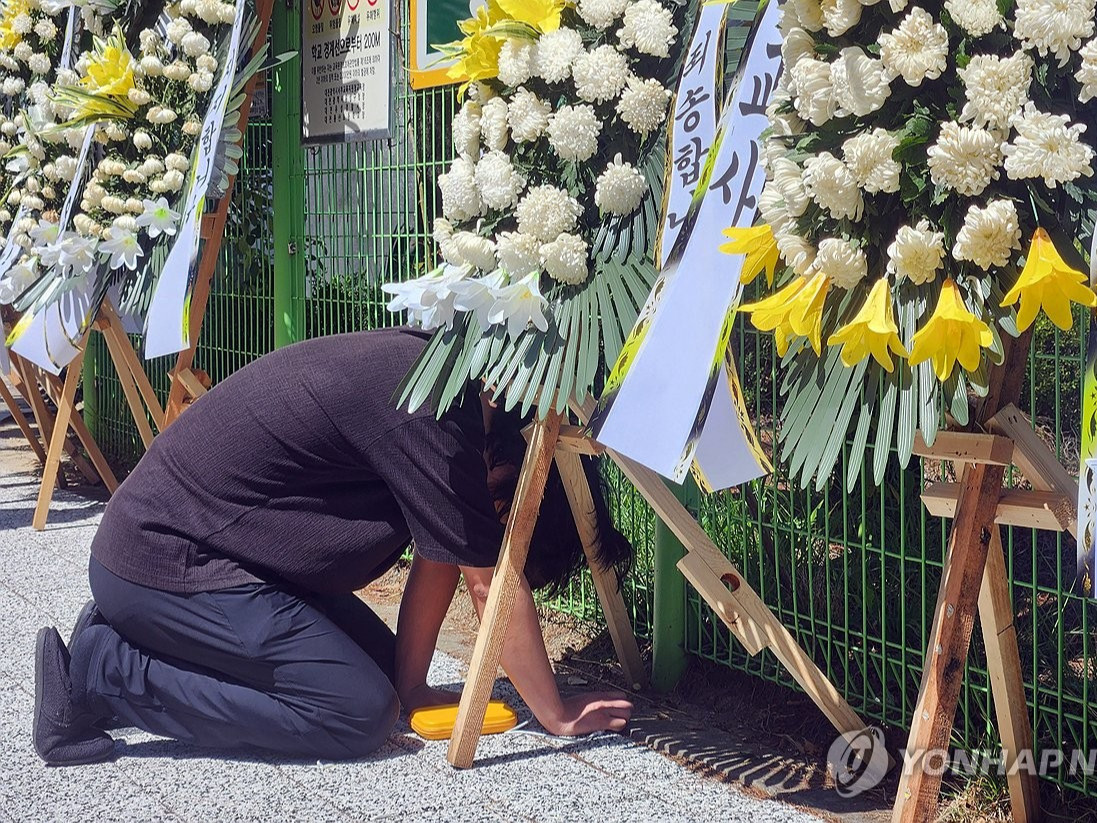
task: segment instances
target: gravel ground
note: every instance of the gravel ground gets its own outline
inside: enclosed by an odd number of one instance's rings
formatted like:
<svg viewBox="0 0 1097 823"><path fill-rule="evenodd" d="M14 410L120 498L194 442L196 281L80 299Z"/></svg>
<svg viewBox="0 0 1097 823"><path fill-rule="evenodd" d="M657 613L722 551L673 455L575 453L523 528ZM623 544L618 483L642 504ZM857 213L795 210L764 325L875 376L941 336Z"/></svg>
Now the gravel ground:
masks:
<svg viewBox="0 0 1097 823"><path fill-rule="evenodd" d="M382 750L366 760L340 763L293 763L260 754L224 754L158 738L135 729L115 731L119 756L114 762L67 769L45 768L29 742L33 695L33 640L41 625L56 624L64 637L89 594L86 576L87 549L102 512L102 504L59 490L45 531L37 534L29 527L38 486L27 450L9 421L0 420L0 609L4 625L0 644L0 820L25 821L256 821L417 819L475 821L557 820L630 821L772 821L806 823L820 819L788 804L747 794L733 785L709 779L623 736L599 735L577 740L549 738L536 726L482 739L476 768L459 772L447 766L444 742L423 742L402 721ZM432 683L458 685L465 670L462 661L438 652L431 671ZM520 720L531 718L507 683L500 682L495 693L520 709Z"/></svg>

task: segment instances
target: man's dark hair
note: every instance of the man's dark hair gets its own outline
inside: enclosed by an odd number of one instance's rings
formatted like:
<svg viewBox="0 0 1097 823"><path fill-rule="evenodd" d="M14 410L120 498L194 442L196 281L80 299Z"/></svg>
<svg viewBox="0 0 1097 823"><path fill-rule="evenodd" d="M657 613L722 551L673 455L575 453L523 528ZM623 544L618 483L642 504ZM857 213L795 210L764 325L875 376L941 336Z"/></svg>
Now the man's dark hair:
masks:
<svg viewBox="0 0 1097 823"><path fill-rule="evenodd" d="M583 547L559 471L553 461L547 481L543 500L531 543L525 573L531 588L544 591L550 597L560 594L586 563ZM494 411L485 442L485 459L489 470L488 485L500 516L508 515L515 494L527 444L521 430L532 418L498 408ZM604 480L600 472L598 458L583 456L581 460L594 503L600 548L596 560L603 569L614 569L619 587L633 565L634 548L614 526L606 501Z"/></svg>

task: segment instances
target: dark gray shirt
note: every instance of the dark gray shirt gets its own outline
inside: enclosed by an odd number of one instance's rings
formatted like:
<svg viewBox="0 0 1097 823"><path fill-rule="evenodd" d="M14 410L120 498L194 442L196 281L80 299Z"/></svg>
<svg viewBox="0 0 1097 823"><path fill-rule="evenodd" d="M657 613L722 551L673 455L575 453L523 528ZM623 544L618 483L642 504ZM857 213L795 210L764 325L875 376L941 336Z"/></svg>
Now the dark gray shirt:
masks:
<svg viewBox="0 0 1097 823"><path fill-rule="evenodd" d="M91 552L111 572L134 583L173 592L207 591L261 579L280 579L317 593L353 592L386 570L413 538L419 554L440 562L483 567L495 565L503 533L487 488L482 411L471 383L464 402L438 419L426 406L411 414L396 408L393 396L399 382L425 346L426 336L410 329L389 329L319 338L287 347L247 365L198 400L159 436L109 502Z"/></svg>

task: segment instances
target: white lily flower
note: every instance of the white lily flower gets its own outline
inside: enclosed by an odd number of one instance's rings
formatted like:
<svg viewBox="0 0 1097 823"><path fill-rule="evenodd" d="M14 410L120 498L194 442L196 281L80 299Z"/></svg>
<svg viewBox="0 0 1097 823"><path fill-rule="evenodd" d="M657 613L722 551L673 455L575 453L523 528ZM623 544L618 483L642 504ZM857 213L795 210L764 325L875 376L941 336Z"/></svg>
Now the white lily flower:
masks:
<svg viewBox="0 0 1097 823"><path fill-rule="evenodd" d="M493 323L487 318L496 301L498 291L506 281L505 273L497 269L487 276L463 280L450 287L455 294L454 306L456 310L473 313L482 331L487 331Z"/></svg>
<svg viewBox="0 0 1097 823"><path fill-rule="evenodd" d="M0 278L0 304L10 304L37 280L39 275L37 257L24 258L18 265L11 268L5 277Z"/></svg>
<svg viewBox="0 0 1097 823"><path fill-rule="evenodd" d="M388 304L388 310L394 312L407 311L409 322L428 330L452 325L455 310L454 303L456 294L451 287L464 278L467 271L466 267L447 265L438 272L414 280L401 283L387 283L382 286L382 291L394 295L394 299Z"/></svg>
<svg viewBox="0 0 1097 823"><path fill-rule="evenodd" d="M36 246L44 246L55 242L58 238L60 232L60 228L58 224L44 219L39 219L37 225L28 232L33 241Z"/></svg>
<svg viewBox="0 0 1097 823"><path fill-rule="evenodd" d="M98 242L93 238L87 238L76 232L68 231L63 236L59 244L61 253L58 262L63 274L68 277L86 276L94 269Z"/></svg>
<svg viewBox="0 0 1097 823"><path fill-rule="evenodd" d="M543 310L549 305L539 289L539 272L533 272L514 282L497 290L495 301L488 315L489 321L493 324L500 324L506 322L509 336L516 339L532 323L540 332L548 331L548 322Z"/></svg>
<svg viewBox="0 0 1097 823"><path fill-rule="evenodd" d="M144 255L134 232L118 228L112 226L110 239L101 243L100 250L108 254L110 268L114 270L124 267L132 271L137 269L137 260Z"/></svg>
<svg viewBox="0 0 1097 823"><path fill-rule="evenodd" d="M155 238L162 234L171 236L176 234L176 225L181 217L180 213L173 211L163 196L154 201L147 199L142 201L144 210L136 219L136 226L147 229L150 237Z"/></svg>

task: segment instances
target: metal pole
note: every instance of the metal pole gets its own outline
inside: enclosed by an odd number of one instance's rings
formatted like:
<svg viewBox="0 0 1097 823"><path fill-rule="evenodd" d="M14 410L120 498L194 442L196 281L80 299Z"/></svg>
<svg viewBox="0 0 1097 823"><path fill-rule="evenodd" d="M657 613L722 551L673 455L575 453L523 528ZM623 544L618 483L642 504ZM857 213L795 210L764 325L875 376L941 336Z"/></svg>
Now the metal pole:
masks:
<svg viewBox="0 0 1097 823"><path fill-rule="evenodd" d="M685 669L688 661L685 649L686 629L686 582L676 564L684 556L685 547L662 521L657 519L654 550L653 609L652 635L653 641L651 682L655 690L665 692L674 688ZM691 477L680 486L668 484L680 502L696 517L699 504L699 492Z"/></svg>
<svg viewBox="0 0 1097 823"><path fill-rule="evenodd" d="M273 217L274 251L274 345L281 347L305 338L302 295L304 280L304 156L301 140L301 11L299 0L287 0L275 4L272 22L272 53L296 52L298 56L275 68L271 103L272 139L273 198L275 205Z"/></svg>

